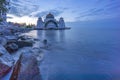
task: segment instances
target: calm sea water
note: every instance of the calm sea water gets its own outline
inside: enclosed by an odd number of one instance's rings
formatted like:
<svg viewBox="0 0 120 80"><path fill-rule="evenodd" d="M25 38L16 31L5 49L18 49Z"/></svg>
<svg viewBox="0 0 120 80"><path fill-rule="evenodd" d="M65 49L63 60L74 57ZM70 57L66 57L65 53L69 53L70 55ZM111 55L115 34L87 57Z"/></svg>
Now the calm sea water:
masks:
<svg viewBox="0 0 120 80"><path fill-rule="evenodd" d="M58 30L36 31L29 32L32 34L34 33L32 32L37 32L34 34L37 34L37 38L42 39L40 40L46 39L48 40L49 48L49 49L45 51L45 54L43 62L40 64L41 74L43 78L43 80L120 80L120 35L120 28L108 27L96 27L87 26L83 27L73 27L69 30ZM37 45L40 46L39 42Z"/></svg>

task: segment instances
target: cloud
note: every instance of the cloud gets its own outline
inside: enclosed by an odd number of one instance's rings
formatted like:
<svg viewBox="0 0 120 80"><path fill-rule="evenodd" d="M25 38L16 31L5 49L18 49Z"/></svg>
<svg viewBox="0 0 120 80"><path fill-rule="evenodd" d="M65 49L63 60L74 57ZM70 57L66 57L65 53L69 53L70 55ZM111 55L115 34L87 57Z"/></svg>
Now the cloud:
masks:
<svg viewBox="0 0 120 80"><path fill-rule="evenodd" d="M13 17L9 16L6 17L9 19L13 19Z"/></svg>
<svg viewBox="0 0 120 80"><path fill-rule="evenodd" d="M44 11L40 11L34 12L29 15L31 17L44 17L50 12L51 13L56 17L60 15L60 14L64 12L60 10L56 10L54 9L52 10Z"/></svg>
<svg viewBox="0 0 120 80"><path fill-rule="evenodd" d="M119 15L118 11L119 13L120 11L120 4L117 3L120 2L119 0L98 0L95 2L98 2L96 3L101 5L99 6L100 5L96 6L92 7L92 8L87 10L80 13L78 14L80 15L76 17L77 20L81 20L83 19L86 20L84 19L88 20L92 20L96 19L94 20L98 19L102 19L109 18L118 17Z"/></svg>
<svg viewBox="0 0 120 80"><path fill-rule="evenodd" d="M37 10L38 10L39 6L34 4L31 4L31 2L22 0L11 0L11 5L10 9L9 14L14 14L15 16L19 16L19 17L23 16L28 15L33 12Z"/></svg>
<svg viewBox="0 0 120 80"><path fill-rule="evenodd" d="M95 20L103 18L104 20L104 18L108 18L115 17L119 15L120 17L120 14L117 12L120 12L120 0L91 0L89 3L88 0L60 0L62 1L54 0L45 0L47 1L43 0L12 0L10 1L11 3L11 8L9 12L9 14L13 14L15 16L20 17L27 16L31 18L44 17L50 12L56 16L54 17L58 17L57 18L61 16L65 18L66 21L70 21L85 20Z"/></svg>

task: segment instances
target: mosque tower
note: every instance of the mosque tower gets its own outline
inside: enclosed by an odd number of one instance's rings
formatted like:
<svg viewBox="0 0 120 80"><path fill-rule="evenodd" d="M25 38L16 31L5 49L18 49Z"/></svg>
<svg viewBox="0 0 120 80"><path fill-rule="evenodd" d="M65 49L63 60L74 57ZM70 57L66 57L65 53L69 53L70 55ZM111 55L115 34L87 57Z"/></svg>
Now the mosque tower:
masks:
<svg viewBox="0 0 120 80"><path fill-rule="evenodd" d="M63 18L61 17L59 20L59 28L65 28L65 23Z"/></svg>
<svg viewBox="0 0 120 80"><path fill-rule="evenodd" d="M37 28L43 28L44 24L44 23L41 17L39 17L37 23Z"/></svg>

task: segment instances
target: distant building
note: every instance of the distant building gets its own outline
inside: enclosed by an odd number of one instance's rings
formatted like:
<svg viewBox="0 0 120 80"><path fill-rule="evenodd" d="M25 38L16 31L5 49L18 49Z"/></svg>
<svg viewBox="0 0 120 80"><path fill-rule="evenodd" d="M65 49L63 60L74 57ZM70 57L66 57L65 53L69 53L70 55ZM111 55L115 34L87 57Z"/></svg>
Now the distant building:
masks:
<svg viewBox="0 0 120 80"><path fill-rule="evenodd" d="M58 22L57 20L56 20L53 14L49 13L48 15L47 13L46 19L45 17L44 22L40 16L38 19L36 28L43 29L64 29L65 27L65 23L63 18L61 17Z"/></svg>

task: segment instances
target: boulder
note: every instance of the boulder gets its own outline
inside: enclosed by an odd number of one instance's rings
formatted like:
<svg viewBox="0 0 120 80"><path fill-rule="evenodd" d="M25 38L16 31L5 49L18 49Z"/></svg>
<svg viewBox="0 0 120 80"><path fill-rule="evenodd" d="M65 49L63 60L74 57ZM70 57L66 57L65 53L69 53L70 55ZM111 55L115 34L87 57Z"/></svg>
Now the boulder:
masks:
<svg viewBox="0 0 120 80"><path fill-rule="evenodd" d="M8 52L1 44L0 46L0 52L1 56L0 57L0 62L9 66L12 66L14 62L14 59L13 58Z"/></svg>
<svg viewBox="0 0 120 80"><path fill-rule="evenodd" d="M18 48L19 48L17 44L14 43L10 43L5 46L8 52L11 53L12 53L18 50Z"/></svg>
<svg viewBox="0 0 120 80"><path fill-rule="evenodd" d="M0 44L4 46L5 45L7 44L7 39L3 37L0 37Z"/></svg>
<svg viewBox="0 0 120 80"><path fill-rule="evenodd" d="M18 40L18 36L14 35L8 35L10 36L5 36L5 37L7 40L7 42L16 42Z"/></svg>
<svg viewBox="0 0 120 80"><path fill-rule="evenodd" d="M28 47L32 47L33 45L33 43L28 41L17 41L16 44L17 44L19 48Z"/></svg>
<svg viewBox="0 0 120 80"><path fill-rule="evenodd" d="M11 69L11 67L5 64L0 62L0 78L7 74Z"/></svg>
<svg viewBox="0 0 120 80"><path fill-rule="evenodd" d="M0 46L0 77L1 77L8 73L10 70L14 62L14 61L11 55L9 55L9 54L5 48L1 45Z"/></svg>
<svg viewBox="0 0 120 80"><path fill-rule="evenodd" d="M28 54L30 53L22 55L21 55L15 66L13 70L13 72L10 78L10 80L41 80L41 77L38 65L37 60L34 56L31 55L33 54Z"/></svg>
<svg viewBox="0 0 120 80"><path fill-rule="evenodd" d="M7 52L3 46L1 44L0 46L0 57L6 53Z"/></svg>

